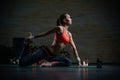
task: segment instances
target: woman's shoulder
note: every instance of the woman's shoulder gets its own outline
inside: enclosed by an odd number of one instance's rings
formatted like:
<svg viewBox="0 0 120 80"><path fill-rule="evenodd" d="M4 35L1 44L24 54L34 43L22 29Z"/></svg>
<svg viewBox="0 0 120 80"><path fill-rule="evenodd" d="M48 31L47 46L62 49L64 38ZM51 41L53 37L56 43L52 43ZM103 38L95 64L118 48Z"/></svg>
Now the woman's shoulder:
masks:
<svg viewBox="0 0 120 80"><path fill-rule="evenodd" d="M63 28L64 27L60 26L55 27L58 29L61 34L63 32Z"/></svg>
<svg viewBox="0 0 120 80"><path fill-rule="evenodd" d="M61 26L56 26L60 29L63 29L63 27Z"/></svg>

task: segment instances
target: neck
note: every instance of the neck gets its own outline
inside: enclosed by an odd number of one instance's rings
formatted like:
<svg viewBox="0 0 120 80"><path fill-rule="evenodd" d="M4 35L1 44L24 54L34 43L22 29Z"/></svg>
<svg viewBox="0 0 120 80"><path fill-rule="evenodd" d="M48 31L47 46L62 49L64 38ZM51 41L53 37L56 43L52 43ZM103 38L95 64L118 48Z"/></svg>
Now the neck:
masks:
<svg viewBox="0 0 120 80"><path fill-rule="evenodd" d="M62 26L66 28L64 29L67 29L68 31L69 26L65 25Z"/></svg>

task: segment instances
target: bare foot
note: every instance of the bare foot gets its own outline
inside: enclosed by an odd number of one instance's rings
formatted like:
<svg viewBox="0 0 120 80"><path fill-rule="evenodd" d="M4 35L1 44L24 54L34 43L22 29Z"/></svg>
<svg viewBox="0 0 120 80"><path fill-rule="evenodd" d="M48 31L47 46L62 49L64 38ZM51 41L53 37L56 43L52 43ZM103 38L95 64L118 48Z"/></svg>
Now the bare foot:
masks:
<svg viewBox="0 0 120 80"><path fill-rule="evenodd" d="M47 61L48 62L44 62L39 66L44 67L48 67L52 66L52 63L51 63Z"/></svg>

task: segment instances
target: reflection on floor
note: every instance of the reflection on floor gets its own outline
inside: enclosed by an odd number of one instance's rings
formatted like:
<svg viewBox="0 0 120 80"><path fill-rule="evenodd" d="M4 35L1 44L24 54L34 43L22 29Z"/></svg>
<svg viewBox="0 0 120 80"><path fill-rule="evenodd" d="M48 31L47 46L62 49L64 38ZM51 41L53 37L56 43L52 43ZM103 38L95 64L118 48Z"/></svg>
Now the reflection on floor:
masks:
<svg viewBox="0 0 120 80"><path fill-rule="evenodd" d="M65 67L46 67L32 66L24 67L20 67L17 65L0 65L0 80L120 80L120 75L119 77L120 71L119 66L115 66L111 65L107 66L106 65L101 68L97 68L94 66L85 67L81 68L75 66Z"/></svg>

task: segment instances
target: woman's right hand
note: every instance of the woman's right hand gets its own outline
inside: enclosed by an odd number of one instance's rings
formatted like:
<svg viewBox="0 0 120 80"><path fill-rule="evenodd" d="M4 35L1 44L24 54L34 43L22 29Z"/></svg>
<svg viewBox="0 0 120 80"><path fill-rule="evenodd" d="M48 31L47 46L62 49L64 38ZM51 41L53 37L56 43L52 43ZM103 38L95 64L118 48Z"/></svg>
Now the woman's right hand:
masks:
<svg viewBox="0 0 120 80"><path fill-rule="evenodd" d="M30 39L30 40L34 38L33 34L31 33L33 32L29 32L29 36L28 39Z"/></svg>
<svg viewBox="0 0 120 80"><path fill-rule="evenodd" d="M24 43L24 44L28 45L33 42L32 41L32 40L34 37L30 31L29 33L29 37L25 38Z"/></svg>

